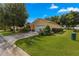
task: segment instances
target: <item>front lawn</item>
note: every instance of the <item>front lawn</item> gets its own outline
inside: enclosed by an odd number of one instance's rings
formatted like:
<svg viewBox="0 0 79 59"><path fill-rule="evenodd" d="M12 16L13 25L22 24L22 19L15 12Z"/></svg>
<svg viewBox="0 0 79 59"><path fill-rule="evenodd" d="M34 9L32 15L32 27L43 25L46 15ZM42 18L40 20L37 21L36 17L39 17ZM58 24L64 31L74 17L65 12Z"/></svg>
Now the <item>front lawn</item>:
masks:
<svg viewBox="0 0 79 59"><path fill-rule="evenodd" d="M0 34L4 36L13 35L18 33L14 33L10 31L0 31Z"/></svg>
<svg viewBox="0 0 79 59"><path fill-rule="evenodd" d="M70 30L66 30L66 32L62 33L55 34L50 36L38 36L27 38L20 40L16 41L15 44L19 47L23 49L24 51L33 56L77 56L78 55L79 57L79 32L77 32L77 40L75 41L71 40L71 35L72 31ZM29 43L30 42L32 43Z"/></svg>
<svg viewBox="0 0 79 59"><path fill-rule="evenodd" d="M1 34L5 36L12 35L14 33L10 32L1 32Z"/></svg>

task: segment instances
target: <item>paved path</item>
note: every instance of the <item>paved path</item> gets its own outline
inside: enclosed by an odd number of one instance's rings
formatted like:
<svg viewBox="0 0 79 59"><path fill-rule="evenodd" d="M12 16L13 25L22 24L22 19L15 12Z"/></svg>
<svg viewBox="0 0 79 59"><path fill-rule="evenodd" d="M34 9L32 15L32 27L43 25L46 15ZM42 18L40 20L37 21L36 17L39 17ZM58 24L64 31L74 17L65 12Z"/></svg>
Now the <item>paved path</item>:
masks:
<svg viewBox="0 0 79 59"><path fill-rule="evenodd" d="M29 54L25 53L23 50L18 47L14 46L16 45L12 45L8 44L10 45L7 44L5 45L1 45L4 47L0 47L0 56L29 56Z"/></svg>
<svg viewBox="0 0 79 59"><path fill-rule="evenodd" d="M28 33L21 33L14 35L5 36L4 38L9 42L12 44L14 44L14 42L20 39L25 38L32 36L38 35L38 33L36 32L30 32Z"/></svg>
<svg viewBox="0 0 79 59"><path fill-rule="evenodd" d="M26 37L38 35L38 33L34 32L30 32L28 33L22 33L14 35L6 36L3 38L2 36L0 39L0 56L31 56L27 53L26 53L20 48L15 45L14 44L15 41L23 38L27 38ZM3 40L2 41L2 39L3 39Z"/></svg>

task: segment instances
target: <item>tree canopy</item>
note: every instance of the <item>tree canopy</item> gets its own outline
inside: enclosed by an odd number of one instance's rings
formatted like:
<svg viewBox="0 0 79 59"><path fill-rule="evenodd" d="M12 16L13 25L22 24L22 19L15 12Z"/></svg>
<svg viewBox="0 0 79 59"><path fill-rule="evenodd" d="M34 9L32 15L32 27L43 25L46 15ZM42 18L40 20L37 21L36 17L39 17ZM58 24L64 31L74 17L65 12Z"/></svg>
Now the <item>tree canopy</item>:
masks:
<svg viewBox="0 0 79 59"><path fill-rule="evenodd" d="M3 28L8 27L12 27L13 25L13 27L17 26L21 27L24 26L25 23L27 18L28 18L28 14L24 4L22 3L10 3L4 4L5 3L1 4L0 5L0 26L5 27Z"/></svg>
<svg viewBox="0 0 79 59"><path fill-rule="evenodd" d="M64 25L68 26L66 27L71 27L75 26L79 24L79 12L74 11L76 12L72 11L69 11L71 12L61 15L57 16L53 16L46 18L46 19L57 23L63 26Z"/></svg>

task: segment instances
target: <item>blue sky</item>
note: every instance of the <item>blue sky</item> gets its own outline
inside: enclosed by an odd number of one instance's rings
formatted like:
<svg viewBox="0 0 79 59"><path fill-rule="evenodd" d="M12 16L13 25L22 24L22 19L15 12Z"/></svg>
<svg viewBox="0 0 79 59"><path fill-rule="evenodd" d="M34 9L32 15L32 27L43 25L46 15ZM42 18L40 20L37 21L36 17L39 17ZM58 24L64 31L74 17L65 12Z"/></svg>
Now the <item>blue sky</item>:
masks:
<svg viewBox="0 0 79 59"><path fill-rule="evenodd" d="M73 3L28 3L26 4L25 4L27 11L29 15L29 18L26 20L29 22L33 22L33 21L37 19L35 18L43 18L51 16L62 15L60 14L66 13L70 11L78 11L79 13L79 4L75 3L77 4Z"/></svg>

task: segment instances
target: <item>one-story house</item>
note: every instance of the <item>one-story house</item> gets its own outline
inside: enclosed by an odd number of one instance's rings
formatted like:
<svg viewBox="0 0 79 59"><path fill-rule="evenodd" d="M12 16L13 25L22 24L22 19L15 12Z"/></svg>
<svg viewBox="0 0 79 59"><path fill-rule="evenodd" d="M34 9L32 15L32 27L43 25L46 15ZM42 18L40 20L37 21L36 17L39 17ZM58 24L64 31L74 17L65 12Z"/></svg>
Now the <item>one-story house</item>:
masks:
<svg viewBox="0 0 79 59"><path fill-rule="evenodd" d="M48 26L52 29L53 28L62 28L60 25L54 22L49 21L45 19L36 19L31 25L30 23L31 30L40 31L40 29L44 29L47 25Z"/></svg>

